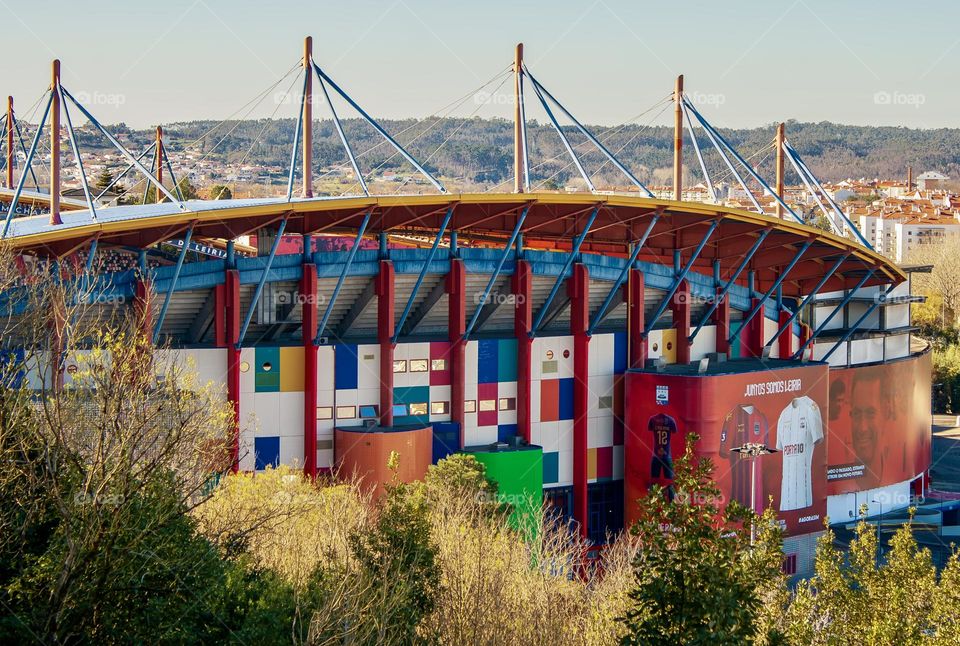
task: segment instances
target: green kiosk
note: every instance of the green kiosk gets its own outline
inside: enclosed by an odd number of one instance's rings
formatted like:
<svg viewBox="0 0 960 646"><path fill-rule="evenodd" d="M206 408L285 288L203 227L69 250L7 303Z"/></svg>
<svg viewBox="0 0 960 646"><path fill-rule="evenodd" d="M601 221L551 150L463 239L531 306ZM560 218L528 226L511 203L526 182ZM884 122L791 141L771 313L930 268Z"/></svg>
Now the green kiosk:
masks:
<svg viewBox="0 0 960 646"><path fill-rule="evenodd" d="M465 447L462 452L472 455L485 466L487 477L498 484L498 499L502 502L509 504L514 508L509 521L514 528L526 532L531 538L537 534L539 526L538 520L543 498L543 451L541 446L498 442L487 445Z"/></svg>

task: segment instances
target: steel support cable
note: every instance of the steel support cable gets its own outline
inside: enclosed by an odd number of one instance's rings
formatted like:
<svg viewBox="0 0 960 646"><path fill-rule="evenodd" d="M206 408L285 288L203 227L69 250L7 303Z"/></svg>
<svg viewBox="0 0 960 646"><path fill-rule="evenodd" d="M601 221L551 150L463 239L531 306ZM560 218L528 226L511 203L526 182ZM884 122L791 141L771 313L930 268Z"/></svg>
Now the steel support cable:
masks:
<svg viewBox="0 0 960 646"><path fill-rule="evenodd" d="M307 85L310 78L308 69L303 76L303 85L292 147L286 197L287 202L292 201L293 193L293 188L296 172L296 165L301 136L303 125L307 91Z"/></svg>
<svg viewBox="0 0 960 646"><path fill-rule="evenodd" d="M250 155L255 147L260 141L268 126L272 125L272 122L276 115L282 105L282 102L277 102L277 105L271 114L265 121L264 125L259 131L243 156L238 163L238 165L242 165ZM284 92L285 95L289 95L297 80L296 75L291 81Z"/></svg>
<svg viewBox="0 0 960 646"><path fill-rule="evenodd" d="M265 89L260 92L227 117L209 129L197 138L183 146L183 150L187 150L197 145L213 133L222 126L232 120L249 106L255 102L258 104L262 101L262 97L270 92L274 89L290 76L291 73L301 66L299 59L292 67L277 80Z"/></svg>
<svg viewBox="0 0 960 646"><path fill-rule="evenodd" d="M780 196L750 165L737 151L692 105L688 99L684 97L683 100L686 104L688 109L694 113L703 126L713 134L715 138L719 140L727 150L744 168L751 177L761 185L763 189L773 197L775 202L788 212L799 223L804 223L803 218L796 213Z"/></svg>
<svg viewBox="0 0 960 646"><path fill-rule="evenodd" d="M253 104L219 140L196 161L193 166L195 168L199 164L206 160L210 155L214 153L221 144L246 120L253 111L257 109L266 98L272 90L282 83L289 75L289 71L288 73L260 95L258 100ZM183 147L186 151L208 135L204 135L193 143ZM229 119L222 122L216 128L230 120Z"/></svg>
<svg viewBox="0 0 960 646"><path fill-rule="evenodd" d="M873 251L872 245L867 241L858 228L846 215L836 202L824 188L793 147L786 140L785 144L788 154L794 157L799 166L805 171L813 182L821 191L826 199L831 205L837 214L851 229L855 233L861 244ZM839 234L842 235L842 229Z"/></svg>
<svg viewBox="0 0 960 646"><path fill-rule="evenodd" d="M53 101L53 94L51 92L38 127L29 152L26 157L25 164L26 168L29 168L37 149L39 140L42 133L43 127L49 114L50 108ZM10 204L9 209L5 217L4 227L0 238L5 238L8 232L11 220L14 213L26 179L26 171L22 172Z"/></svg>
<svg viewBox="0 0 960 646"><path fill-rule="evenodd" d="M449 134L430 155L424 159L424 163L428 163L432 159L440 152L453 137L457 135L482 108L484 104L479 104L467 117L463 118L462 123ZM496 94L509 78L505 76L499 85L494 90L492 94ZM394 193L395 195L410 181L407 178Z"/></svg>
<svg viewBox="0 0 960 646"><path fill-rule="evenodd" d="M750 156L743 158L748 162L753 160L760 155L765 153L764 157L757 162L757 165L764 163L774 151L772 145L765 145L755 151ZM732 176L729 170L725 170L720 178L714 180L715 184L725 181Z"/></svg>
<svg viewBox="0 0 960 646"><path fill-rule="evenodd" d="M660 111L644 124L640 128L629 140L616 150L615 154L620 152L633 142L644 132L652 127L653 122L668 108L670 97L667 96L653 104L644 111L617 125L604 132L598 139L604 142L608 141L613 137L632 125L636 125L636 121L663 105ZM566 156L562 153L551 157L533 166L529 170L536 170ZM550 177L542 181L533 188L535 190L573 165L569 162ZM512 177L488 188L485 192L491 192L512 181ZM587 145L590 141L583 141L573 147L578 150ZM598 172L610 162L606 159L598 168Z"/></svg>
<svg viewBox="0 0 960 646"><path fill-rule="evenodd" d="M27 111L26 123L28 124L32 122L43 100L48 95L45 90ZM26 159L27 153L27 149L24 140L23 131L20 126L20 122L16 117L16 112L14 115L14 124L21 151ZM32 166L29 168L37 192L40 191L39 183L35 171ZM49 151L49 147L44 140L39 142L40 150L45 150ZM41 166L49 174L48 168L42 157L38 160Z"/></svg>
<svg viewBox="0 0 960 646"><path fill-rule="evenodd" d="M146 176L154 183L158 191L163 193L173 202L182 209L184 208L183 204L178 200L148 171L143 166L117 139L110 134L102 124L78 101L74 98L70 92L61 86L60 88L62 95L69 99L80 111L108 140L129 162L134 163L138 170Z"/></svg>
<svg viewBox="0 0 960 646"><path fill-rule="evenodd" d="M734 175L747 196L759 213L763 214L764 210L748 187L744 179L736 169L711 129L707 127L703 118L695 109L688 105L688 106L697 118L711 142L732 174ZM687 103L684 98L682 104Z"/></svg>
<svg viewBox="0 0 960 646"><path fill-rule="evenodd" d="M406 161L416 168L442 195L448 192L440 181L420 164L410 153L355 101L313 60L312 65L317 74L368 123L372 127L396 149Z"/></svg>
<svg viewBox="0 0 960 646"><path fill-rule="evenodd" d="M128 172L134 168L134 164L128 164L125 170L111 180L109 184L96 195L94 199L98 200L125 176ZM156 145L156 142L153 142L137 156L138 161L148 154ZM127 191L127 189L123 189L117 196L124 195Z"/></svg>
<svg viewBox="0 0 960 646"><path fill-rule="evenodd" d="M27 156L27 151L19 122L14 118L14 123L21 150L23 152L25 159ZM33 179L37 192L39 192L39 183L34 170L31 165L28 169ZM25 170L21 172L27 172Z"/></svg>
<svg viewBox="0 0 960 646"><path fill-rule="evenodd" d="M446 110L446 114L439 116L427 127L404 145L409 147L449 117L451 113L463 105L469 99L504 76L501 86L506 80L509 69L505 69L477 88L437 111L441 112ZM379 164L371 169L370 175L375 173L400 154L396 152L386 158ZM361 158L387 143L386 139L382 140L358 154L357 159ZM419 125L419 121L399 131L393 138L397 138ZM345 168L348 164L342 164L317 177L320 179L340 169Z"/></svg>
<svg viewBox="0 0 960 646"><path fill-rule="evenodd" d="M67 102L64 98L62 89L59 86L55 89L63 105L66 122L68 129L68 134L80 179L84 194L90 211L91 219L97 221L97 213L87 180L86 174L83 164L76 136Z"/></svg>
<svg viewBox="0 0 960 646"><path fill-rule="evenodd" d="M711 198L715 202L717 202L717 196L709 174L706 167L704 158L694 131L692 122L687 112L681 102L681 111L697 158Z"/></svg>
<svg viewBox="0 0 960 646"><path fill-rule="evenodd" d="M824 216L835 226L831 214L822 201L817 190L812 186L809 180L796 161L785 148L786 157L790 162L796 173L800 178L805 186L812 196L821 210Z"/></svg>
<svg viewBox="0 0 960 646"><path fill-rule="evenodd" d="M648 123L644 125L626 142L614 151L615 156L621 152L635 141L645 132L650 129L655 121L669 108L669 103L665 103L658 113L651 118ZM558 170L551 176L543 180L534 187L535 190L541 187L568 169L573 164L570 162ZM608 140L621 131L629 124L625 124L607 133L606 139ZM534 167L538 168L562 157L558 155L551 158ZM597 169L598 174L602 170L610 163L609 160L604 160ZM581 147L590 142L585 141L575 147L577 148Z"/></svg>
<svg viewBox="0 0 960 646"><path fill-rule="evenodd" d="M567 152L587 186L592 193L597 191L591 180L590 176L586 171L577 155L563 131L547 102L538 84L531 78L534 90L554 128L561 140Z"/></svg>
<svg viewBox="0 0 960 646"><path fill-rule="evenodd" d="M361 189L365 196L369 196L369 190L358 162L354 154L339 117L323 79L318 76L319 84L328 107L337 133Z"/></svg>
<svg viewBox="0 0 960 646"><path fill-rule="evenodd" d="M527 73L538 92L539 96L541 91L565 116L572 121L574 125L581 133L589 141L606 157L607 161L611 163L622 173L638 188L647 193L648 197L653 197L652 192L641 182L635 177L633 173L604 146L589 130L584 127L580 121L549 92L533 75L528 72Z"/></svg>
<svg viewBox="0 0 960 646"><path fill-rule="evenodd" d="M527 129L527 124L524 89L524 83L526 71L525 67L521 62L520 68L514 70L518 80L516 87L517 93L516 99L519 103L520 129L520 144L522 149L523 177L523 185L525 193L530 191L529 141Z"/></svg>

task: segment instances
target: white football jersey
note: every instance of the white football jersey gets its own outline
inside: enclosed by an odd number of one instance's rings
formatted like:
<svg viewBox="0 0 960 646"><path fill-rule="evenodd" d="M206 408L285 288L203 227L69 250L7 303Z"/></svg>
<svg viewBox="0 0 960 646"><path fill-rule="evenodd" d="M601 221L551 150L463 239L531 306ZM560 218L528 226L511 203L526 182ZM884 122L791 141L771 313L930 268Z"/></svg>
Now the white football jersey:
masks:
<svg viewBox="0 0 960 646"><path fill-rule="evenodd" d="M818 405L808 397L804 396L795 399L782 411L778 419L776 448L782 453L782 475L780 505L780 511L788 511L808 507L813 504L812 483L812 459L815 445L823 439L822 418Z"/></svg>

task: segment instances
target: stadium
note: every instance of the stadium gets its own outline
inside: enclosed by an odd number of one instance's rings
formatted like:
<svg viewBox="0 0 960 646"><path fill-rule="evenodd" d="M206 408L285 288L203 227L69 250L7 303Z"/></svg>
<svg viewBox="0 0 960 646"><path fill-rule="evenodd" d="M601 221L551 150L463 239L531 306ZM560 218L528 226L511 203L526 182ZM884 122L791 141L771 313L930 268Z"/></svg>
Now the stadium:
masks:
<svg viewBox="0 0 960 646"><path fill-rule="evenodd" d="M826 516L837 523L855 519L861 506L889 511L906 507L929 487L931 362L927 346L912 340L910 274L870 248L778 130L774 145L778 176L769 185L685 97L681 77L675 89L674 199L658 198L536 80L517 51L512 69L515 85L515 183L513 191L453 195L332 80L313 58L309 38L303 56L303 90L286 197L207 201L182 199L172 181L159 130L153 166L122 146L60 83L56 62L47 107L15 182L14 114L8 110L4 242L23 258L58 261L95 287L94 304L107 315L129 308L150 313L142 333L172 358L195 367L202 381L220 386L235 411L234 470L255 472L280 463L298 465L311 477L328 470L359 473L375 484L386 481L386 455L399 453L402 478L420 478L429 464L458 450L475 453L506 495L523 494L548 503L598 546L633 520L633 503L652 483L670 484L674 461L695 432L697 454L712 457L723 496L758 510L772 503L785 530L788 572L806 572ZM312 103L332 91L347 100L422 177L422 194L370 195L347 137L336 127L362 193L337 197L313 195ZM162 196L158 204L103 206L85 185L83 200L60 196L60 131L65 126L81 168L68 105L98 127ZM534 90L590 191L530 192L524 92ZM689 143L713 194L696 131L709 140L757 208L749 210L682 200L685 144ZM596 191L567 135L575 129L624 175L633 191ZM782 198L787 162L809 188L832 230L810 227ZM69 388L75 357L51 348L48 370L30 367L36 387ZM51 129L50 192L25 189L45 120ZM574 124L561 126L554 109Z"/></svg>

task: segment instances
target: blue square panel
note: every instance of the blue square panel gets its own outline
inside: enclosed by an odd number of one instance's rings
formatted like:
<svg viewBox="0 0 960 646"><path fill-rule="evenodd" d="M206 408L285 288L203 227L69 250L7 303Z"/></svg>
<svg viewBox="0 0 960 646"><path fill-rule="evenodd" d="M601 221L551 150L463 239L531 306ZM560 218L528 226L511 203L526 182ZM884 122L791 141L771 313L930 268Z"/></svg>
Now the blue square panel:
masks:
<svg viewBox="0 0 960 646"><path fill-rule="evenodd" d="M545 485L557 483L559 480L559 453L555 452L545 452L543 455L543 481Z"/></svg>
<svg viewBox="0 0 960 646"><path fill-rule="evenodd" d="M478 383L498 383L498 366L499 344L498 339L489 339L478 341Z"/></svg>
<svg viewBox="0 0 960 646"><path fill-rule="evenodd" d="M258 471L263 470L268 466L276 467L279 465L280 447L280 437L258 437L254 439L255 455L255 469Z"/></svg>
<svg viewBox="0 0 960 646"><path fill-rule="evenodd" d="M517 436L517 424L503 424L498 426L498 441L509 443Z"/></svg>
<svg viewBox="0 0 960 646"><path fill-rule="evenodd" d="M335 346L334 366L335 378L335 389L341 390L350 389L356 389L358 385L358 352L356 344L339 344Z"/></svg>
<svg viewBox="0 0 960 646"><path fill-rule="evenodd" d="M627 334L623 332L616 332L614 335L614 374L622 374L626 371L627 363L627 353L628 349L627 338Z"/></svg>
<svg viewBox="0 0 960 646"><path fill-rule="evenodd" d="M573 403L574 397L574 378L559 379L559 391L558 402L559 406L558 415L558 420L569 420L574 418L574 407Z"/></svg>

